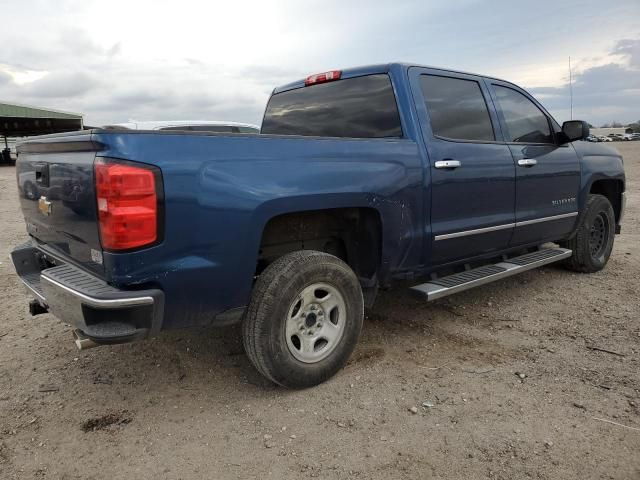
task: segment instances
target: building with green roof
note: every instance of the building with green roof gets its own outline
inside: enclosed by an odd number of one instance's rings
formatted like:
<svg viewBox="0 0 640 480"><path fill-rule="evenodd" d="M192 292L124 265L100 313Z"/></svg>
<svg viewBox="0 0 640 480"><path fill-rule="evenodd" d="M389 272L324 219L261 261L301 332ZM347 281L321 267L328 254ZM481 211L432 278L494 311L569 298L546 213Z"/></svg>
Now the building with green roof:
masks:
<svg viewBox="0 0 640 480"><path fill-rule="evenodd" d="M18 137L78 130L83 129L83 116L80 114L36 107L14 104L0 102L0 135L8 137Z"/></svg>
<svg viewBox="0 0 640 480"><path fill-rule="evenodd" d="M0 136L4 137L5 148L0 159L6 163L11 162L8 141L8 137L21 137L80 130L83 130L83 115L75 113L29 106L0 102Z"/></svg>

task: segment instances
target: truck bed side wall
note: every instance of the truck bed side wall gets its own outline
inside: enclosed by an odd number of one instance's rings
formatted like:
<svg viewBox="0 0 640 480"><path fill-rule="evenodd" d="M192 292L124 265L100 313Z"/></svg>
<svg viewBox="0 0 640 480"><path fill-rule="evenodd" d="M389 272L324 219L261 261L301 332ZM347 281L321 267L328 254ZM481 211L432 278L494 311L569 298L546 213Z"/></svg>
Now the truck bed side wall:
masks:
<svg viewBox="0 0 640 480"><path fill-rule="evenodd" d="M108 145L98 156L135 160L159 166L163 175L165 195L165 230L163 242L155 247L132 253L103 255L109 281L116 285L157 285L165 291L167 301L164 329L208 323L215 314L248 304L263 226L273 217L290 212L348 207L369 207L378 210L382 222L383 236L381 274L420 264L422 217L422 167L416 144L409 140L359 140L266 136L171 135L116 133L96 134L96 140Z"/></svg>

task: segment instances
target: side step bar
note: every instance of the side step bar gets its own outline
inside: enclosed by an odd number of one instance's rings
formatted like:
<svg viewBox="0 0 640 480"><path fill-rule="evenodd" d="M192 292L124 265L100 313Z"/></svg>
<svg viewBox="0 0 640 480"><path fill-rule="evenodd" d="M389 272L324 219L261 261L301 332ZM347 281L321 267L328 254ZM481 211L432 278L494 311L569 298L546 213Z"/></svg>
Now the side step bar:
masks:
<svg viewBox="0 0 640 480"><path fill-rule="evenodd" d="M570 257L572 253L570 249L558 248L544 248L535 252L512 258L493 265L488 265L437 279L412 287L411 290L425 297L430 301L504 278Z"/></svg>

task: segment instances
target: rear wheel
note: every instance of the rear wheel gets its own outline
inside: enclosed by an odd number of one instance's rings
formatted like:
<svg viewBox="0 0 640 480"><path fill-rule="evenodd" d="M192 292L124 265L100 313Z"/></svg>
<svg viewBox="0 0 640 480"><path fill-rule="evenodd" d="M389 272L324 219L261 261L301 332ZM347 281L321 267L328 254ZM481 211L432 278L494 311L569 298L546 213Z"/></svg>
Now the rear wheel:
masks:
<svg viewBox="0 0 640 480"><path fill-rule="evenodd" d="M615 215L611 204L607 198L601 195L589 195L586 206L586 211L576 234L573 238L563 243L561 245L572 250L573 254L567 261L567 265L570 269L581 272L590 273L601 270L607 263L612 251L615 233Z"/></svg>
<svg viewBox="0 0 640 480"><path fill-rule="evenodd" d="M357 277L347 264L335 256L315 251L299 251L283 256L267 267L257 280L249 307L243 322L243 342L248 356L259 372L272 381L289 388L304 388L319 384L332 376L345 365L359 338L363 320L363 296Z"/></svg>

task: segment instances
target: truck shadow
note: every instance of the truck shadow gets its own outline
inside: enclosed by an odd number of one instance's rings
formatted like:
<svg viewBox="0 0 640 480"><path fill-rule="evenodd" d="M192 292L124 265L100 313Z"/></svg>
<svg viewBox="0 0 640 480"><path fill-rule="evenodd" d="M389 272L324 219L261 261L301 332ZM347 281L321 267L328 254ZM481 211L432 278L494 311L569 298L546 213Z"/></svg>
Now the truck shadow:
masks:
<svg viewBox="0 0 640 480"><path fill-rule="evenodd" d="M505 314L499 306L517 304L523 283L528 285L528 294L544 291L552 278L559 282L568 272L557 267L548 267L541 270L529 272L428 304L408 291L409 284L403 284L380 294L373 309L367 311L362 337L346 368L329 382L347 383L371 369L385 369L402 373L407 368L437 365L456 358L506 361L523 354L518 349L506 346L499 339L483 336L488 329L504 328ZM222 328L205 327L165 332L159 337L143 343L100 348L87 351L85 381L101 384L105 373L113 384L123 383L131 393L138 389L141 394L179 399L185 395L207 398L214 395L229 402L239 402L268 395L297 395L297 392L275 386L256 371L244 353L239 325Z"/></svg>
<svg viewBox="0 0 640 480"><path fill-rule="evenodd" d="M549 267L542 270L529 272L428 304L408 291L408 283L381 293L373 308L367 311L362 338L345 369L332 382L348 382L350 378L378 365L401 372L407 366L440 364L443 358L490 358L498 362L502 357L513 358L523 354L517 349L510 349L494 340L483 337L483 332L495 325L501 327L505 321L504 315L492 305L517 304L523 283L528 285L528 292L542 291L550 278L560 278L568 272L556 267ZM121 360L111 367L112 376L125 378L131 385L161 395L207 395L216 391L224 391L227 398L245 399L274 392L284 395L296 394L291 391L275 386L256 371L244 353L239 325L221 328L207 327L166 332L157 338L143 343L95 349L94 368L99 369L102 362L109 362L114 356L109 354L108 349L118 350L117 355Z"/></svg>

